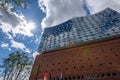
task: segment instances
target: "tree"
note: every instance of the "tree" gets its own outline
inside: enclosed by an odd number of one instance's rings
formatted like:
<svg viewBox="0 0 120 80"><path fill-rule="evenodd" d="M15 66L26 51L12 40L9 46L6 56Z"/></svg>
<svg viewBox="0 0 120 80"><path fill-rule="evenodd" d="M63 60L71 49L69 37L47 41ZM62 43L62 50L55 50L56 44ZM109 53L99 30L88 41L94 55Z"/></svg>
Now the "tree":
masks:
<svg viewBox="0 0 120 80"><path fill-rule="evenodd" d="M10 10L11 11L13 12L17 10L15 9L18 7L26 8L29 4L29 1L31 0L0 0L0 7L2 7L8 14L9 12L9 8ZM8 7L12 6L11 7L11 8Z"/></svg>
<svg viewBox="0 0 120 80"><path fill-rule="evenodd" d="M29 77L31 70L32 65L33 61L32 63L32 58L28 56L28 53L16 51L17 52L14 52L10 54L9 54L7 58L3 59L4 74L4 80L28 80L25 78Z"/></svg>

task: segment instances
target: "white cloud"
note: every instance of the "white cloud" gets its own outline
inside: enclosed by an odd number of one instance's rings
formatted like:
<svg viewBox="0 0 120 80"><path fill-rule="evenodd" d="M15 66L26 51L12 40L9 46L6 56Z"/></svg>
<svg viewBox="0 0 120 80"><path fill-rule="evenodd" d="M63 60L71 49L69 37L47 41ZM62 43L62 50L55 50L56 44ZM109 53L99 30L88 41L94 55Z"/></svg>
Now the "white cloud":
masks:
<svg viewBox="0 0 120 80"><path fill-rule="evenodd" d="M82 16L86 15L86 12L84 10L82 4L83 6L83 1L81 0L39 0L39 5L41 9L45 12L46 12L46 16L43 20L41 24L43 28L45 27L49 27L55 25L56 25L65 21L71 18L78 16Z"/></svg>
<svg viewBox="0 0 120 80"><path fill-rule="evenodd" d="M10 34L8 33L6 34L8 39L12 40L13 38L14 37Z"/></svg>
<svg viewBox="0 0 120 80"><path fill-rule="evenodd" d="M98 12L108 7L120 12L120 1L118 0L86 0L88 1L88 5L92 8L92 12L91 10L92 14L93 14ZM96 4L97 3L99 4Z"/></svg>
<svg viewBox="0 0 120 80"><path fill-rule="evenodd" d="M7 49L10 51L13 49L9 48Z"/></svg>
<svg viewBox="0 0 120 80"><path fill-rule="evenodd" d="M27 48L25 48L25 52L30 53L31 53L31 50Z"/></svg>
<svg viewBox="0 0 120 80"><path fill-rule="evenodd" d="M15 36L17 38L16 34L17 36L17 34L20 35L18 34L23 35L28 37L32 37L33 35L32 31L36 26L36 24L34 22L30 21L28 22L23 14L18 14L15 12L11 12L12 5L8 4L6 4L5 8L6 6L8 10L7 10L9 13L6 12L0 4L0 28L2 31L3 32L8 36L6 37L10 40L10 44L12 45L8 45L8 43L6 46L5 44L1 46L7 47L7 45L9 46L8 49L8 50L12 50L9 48L14 48L18 49L23 50L26 52L30 53L31 51L30 49L26 47L23 43L19 42L16 42L14 39ZM0 2L1 4L1 0Z"/></svg>
<svg viewBox="0 0 120 80"><path fill-rule="evenodd" d="M38 0L40 9L44 11L43 12L47 13L46 14L46 16L43 20L41 24L42 26L42 28L53 26L61 23L71 18L81 16L85 16L86 14L85 9L83 7L84 3L83 2L84 0ZM118 0L86 0L87 1L86 5L88 6L91 13L93 14L102 10L108 7L109 7L118 11L120 11L120 1Z"/></svg>
<svg viewBox="0 0 120 80"><path fill-rule="evenodd" d="M0 45L1 47L9 50L10 52L11 50L11 48L10 48L8 43L2 42Z"/></svg>
<svg viewBox="0 0 120 80"><path fill-rule="evenodd" d="M38 52L34 52L33 55L34 60L38 54L39 56L39 53Z"/></svg>
<svg viewBox="0 0 120 80"><path fill-rule="evenodd" d="M31 50L27 48L24 44L20 42L16 42L16 41L12 39L11 41L10 39L11 47L14 48L19 49L29 53L31 52Z"/></svg>
<svg viewBox="0 0 120 80"><path fill-rule="evenodd" d="M2 42L1 45L2 48L5 48L9 47L9 44L7 43Z"/></svg>
<svg viewBox="0 0 120 80"><path fill-rule="evenodd" d="M39 36L35 36L35 38L34 43L39 44L40 42L41 37Z"/></svg>
<svg viewBox="0 0 120 80"><path fill-rule="evenodd" d="M24 43L17 42L13 40L9 41L11 42L11 47L23 50L27 47L23 44Z"/></svg>
<svg viewBox="0 0 120 80"><path fill-rule="evenodd" d="M7 5L8 9L8 12L10 13L8 13L3 9L4 8L0 6L0 17L1 15L0 20L0 30L1 28L3 32L7 34L9 34L10 31L13 35L14 36L16 36L16 34L19 34L27 36L33 36L33 32L32 34L31 30L36 27L35 23L31 21L28 22L25 18L26 17L22 14L18 14L14 12L11 12L10 10L12 7L12 5Z"/></svg>

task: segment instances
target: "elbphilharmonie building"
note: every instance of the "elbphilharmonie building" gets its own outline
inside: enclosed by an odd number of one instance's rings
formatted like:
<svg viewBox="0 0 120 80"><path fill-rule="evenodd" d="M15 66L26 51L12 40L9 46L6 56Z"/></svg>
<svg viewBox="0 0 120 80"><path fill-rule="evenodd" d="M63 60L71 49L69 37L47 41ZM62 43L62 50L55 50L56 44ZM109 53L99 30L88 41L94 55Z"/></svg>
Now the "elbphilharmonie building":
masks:
<svg viewBox="0 0 120 80"><path fill-rule="evenodd" d="M109 8L106 8L106 9L96 14L90 15L91 16L77 17L73 18L61 24L51 27L45 29L43 34L41 40L38 51L41 54L36 57L34 65L31 73L30 80L42 80L44 77L44 73L46 73L50 76L48 76L48 80L93 80L91 79L98 80L96 79L103 80L120 80L120 13ZM61 76L62 73L62 78Z"/></svg>

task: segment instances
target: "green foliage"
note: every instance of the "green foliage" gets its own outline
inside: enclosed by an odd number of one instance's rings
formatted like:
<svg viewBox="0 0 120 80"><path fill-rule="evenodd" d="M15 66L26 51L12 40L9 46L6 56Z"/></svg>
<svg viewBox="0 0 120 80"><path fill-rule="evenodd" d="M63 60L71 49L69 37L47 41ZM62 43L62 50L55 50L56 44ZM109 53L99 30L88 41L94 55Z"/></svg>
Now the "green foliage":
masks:
<svg viewBox="0 0 120 80"><path fill-rule="evenodd" d="M29 74L30 73L32 64L33 64L32 59L33 58L29 57L28 53L16 51L16 52L9 54L7 58L3 59L4 74L4 80L14 80L12 79L17 80L19 80L20 77L21 79L22 80L22 78L26 78Z"/></svg>
<svg viewBox="0 0 120 80"><path fill-rule="evenodd" d="M28 0L5 0L6 3L13 3L20 7L26 8L28 5Z"/></svg>
<svg viewBox="0 0 120 80"><path fill-rule="evenodd" d="M13 12L16 11L17 7L27 8L29 5L30 0L0 0L0 6L3 7L6 12L9 13L8 9L9 5L12 5L12 8L9 9Z"/></svg>

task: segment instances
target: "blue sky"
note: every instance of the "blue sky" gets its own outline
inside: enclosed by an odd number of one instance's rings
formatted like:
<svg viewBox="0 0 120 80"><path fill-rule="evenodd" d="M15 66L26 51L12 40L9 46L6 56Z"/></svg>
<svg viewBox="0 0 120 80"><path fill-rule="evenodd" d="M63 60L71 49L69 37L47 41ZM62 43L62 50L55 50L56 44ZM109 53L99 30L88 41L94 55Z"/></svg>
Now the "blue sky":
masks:
<svg viewBox="0 0 120 80"><path fill-rule="evenodd" d="M8 56L8 54L17 50L21 51L25 51L29 53L30 53L31 56L35 56L37 53L38 55L37 50L39 45L41 34L41 33L44 29L44 28L53 26L61 23L65 21L74 17L86 16L92 14L94 14L108 7L109 7L116 10L116 11L120 12L120 1L116 0L110 0L112 1L106 0L32 0L30 1L30 5L27 9L17 8L17 12L10 12L10 15L6 14L0 6L0 65L3 57L4 58ZM9 7L8 9L12 6L10 5L7 6ZM98 3L100 4L95 4ZM32 55L33 54L35 55Z"/></svg>
<svg viewBox="0 0 120 80"><path fill-rule="evenodd" d="M22 51L26 52L35 58L35 56L39 54L37 51L38 51L39 44L41 36L41 35L44 31L44 28L51 27L57 25L66 21L74 17L86 16L94 14L108 7L120 12L120 0L31 0L29 5L28 8L25 9L18 7L16 12L11 12L10 10L12 7L12 5L8 4L4 7L8 8L8 12L11 14L7 14L1 6L0 4L0 66L2 63L2 59L5 58L11 53L18 50L18 51ZM1 0L0 3L1 5ZM1 77L0 79L1 80Z"/></svg>
<svg viewBox="0 0 120 80"><path fill-rule="evenodd" d="M45 12L44 14L40 9L38 5L38 1L37 0L35 1L36 0L31 0L30 5L29 4L28 8L25 9L21 8L17 8L17 14L20 14L18 15L17 16L21 15L19 16L24 16L25 19L22 21L26 21L25 25L26 24L30 24L33 28L30 30L29 29L29 25L24 27L26 27L25 29L27 30L28 28L29 31L24 32L26 33L22 32L21 33L18 29L18 33L14 32L14 28L12 33L11 29L10 30L6 31L5 30L7 30L7 26L5 29L2 28L6 25L2 24L4 25L0 28L0 65L3 57L4 58L8 56L8 54L17 50L21 51L25 51L29 53L30 53L31 57L32 55L35 51L36 53L38 48L41 35L41 28L40 24L42 20L45 16ZM9 20L7 25L9 26L12 23L9 23ZM5 21L1 21L0 24L3 22ZM10 19L11 21L13 20L11 19ZM12 28L14 26L10 27ZM34 27L33 25L34 22ZM2 14L1 12L0 14ZM9 18L8 16L7 18ZM28 35L25 35L26 34Z"/></svg>

